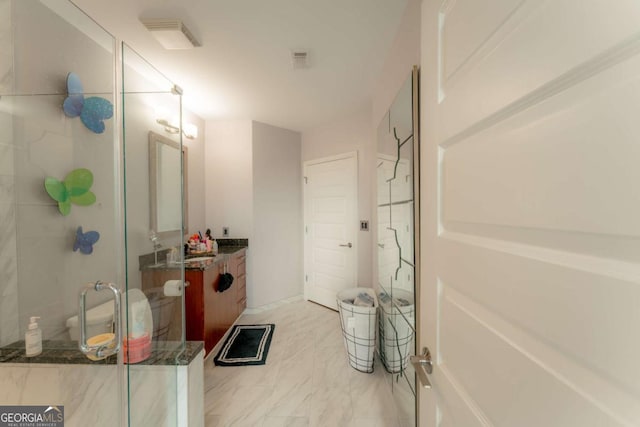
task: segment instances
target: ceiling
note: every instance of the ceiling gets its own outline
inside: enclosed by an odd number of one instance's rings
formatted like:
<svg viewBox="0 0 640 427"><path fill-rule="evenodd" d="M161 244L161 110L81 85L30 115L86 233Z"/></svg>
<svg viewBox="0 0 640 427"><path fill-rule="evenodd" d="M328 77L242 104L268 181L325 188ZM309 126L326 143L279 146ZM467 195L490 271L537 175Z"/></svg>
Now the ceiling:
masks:
<svg viewBox="0 0 640 427"><path fill-rule="evenodd" d="M185 107L207 120L224 119L251 119L294 130L303 131L324 125L359 110L370 102L371 94L398 28L407 0L100 0L73 0L76 4L114 36L124 41L183 89ZM189 50L164 50L140 22L140 18L180 18L203 46ZM311 68L293 70L291 49L308 49Z"/></svg>

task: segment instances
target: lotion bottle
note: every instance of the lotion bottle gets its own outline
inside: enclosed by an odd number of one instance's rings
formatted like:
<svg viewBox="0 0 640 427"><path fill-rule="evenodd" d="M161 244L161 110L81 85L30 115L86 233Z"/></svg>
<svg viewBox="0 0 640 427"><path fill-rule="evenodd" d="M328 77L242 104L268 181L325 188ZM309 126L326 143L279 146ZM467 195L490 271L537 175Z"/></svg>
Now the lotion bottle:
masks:
<svg viewBox="0 0 640 427"><path fill-rule="evenodd" d="M216 240L214 239L212 243L212 251L214 255L217 255L218 253L218 244Z"/></svg>
<svg viewBox="0 0 640 427"><path fill-rule="evenodd" d="M41 317L30 317L30 322L28 326L28 329L25 334L25 348L27 357L31 357L36 356L42 353L42 333L41 329L39 329L37 321Z"/></svg>

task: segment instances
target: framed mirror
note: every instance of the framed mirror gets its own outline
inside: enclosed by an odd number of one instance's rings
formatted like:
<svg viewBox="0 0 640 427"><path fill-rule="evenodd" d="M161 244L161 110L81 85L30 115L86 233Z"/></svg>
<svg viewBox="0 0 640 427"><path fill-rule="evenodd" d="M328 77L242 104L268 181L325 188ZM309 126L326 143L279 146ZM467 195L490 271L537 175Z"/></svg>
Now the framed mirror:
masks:
<svg viewBox="0 0 640 427"><path fill-rule="evenodd" d="M419 256L419 187L418 71L415 67L403 84L377 130L377 239L379 316L378 354L387 373L398 413L402 425L416 426L416 393L415 372L409 360L411 354L416 354L415 342L416 332L416 292L419 274L417 260Z"/></svg>
<svg viewBox="0 0 640 427"><path fill-rule="evenodd" d="M171 234L175 235L175 232L184 229L184 233L188 231L187 217L187 168L188 150L184 145L181 150L180 144L166 137L154 132L149 132L149 171L150 193L150 227L160 238L167 237Z"/></svg>

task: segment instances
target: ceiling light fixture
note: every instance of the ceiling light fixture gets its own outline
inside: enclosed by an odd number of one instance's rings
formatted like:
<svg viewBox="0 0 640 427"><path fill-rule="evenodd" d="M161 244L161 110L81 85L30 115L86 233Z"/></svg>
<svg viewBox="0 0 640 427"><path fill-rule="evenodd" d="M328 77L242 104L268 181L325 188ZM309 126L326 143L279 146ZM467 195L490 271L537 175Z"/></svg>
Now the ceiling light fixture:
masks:
<svg viewBox="0 0 640 427"><path fill-rule="evenodd" d="M189 29L185 26L181 20L175 19L141 19L142 24L146 27L161 45L166 49L174 50L179 49L190 49L201 46Z"/></svg>

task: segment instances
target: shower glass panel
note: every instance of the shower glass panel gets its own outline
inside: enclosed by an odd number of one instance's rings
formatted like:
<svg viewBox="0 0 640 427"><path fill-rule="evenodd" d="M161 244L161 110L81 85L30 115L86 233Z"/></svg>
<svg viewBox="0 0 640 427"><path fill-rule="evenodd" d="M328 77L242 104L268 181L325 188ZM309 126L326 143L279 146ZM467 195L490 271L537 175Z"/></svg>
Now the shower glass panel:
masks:
<svg viewBox="0 0 640 427"><path fill-rule="evenodd" d="M378 225L377 230L379 321L379 344L378 351L394 397L401 426L414 426L416 417L415 409L416 393L415 373L408 357L415 354L416 318L416 277L415 252L418 242L416 230L417 192L417 178L414 172L418 140L414 126L414 86L417 82L417 70L405 82L378 128L377 135L377 210Z"/></svg>
<svg viewBox="0 0 640 427"><path fill-rule="evenodd" d="M96 425L121 425L124 413L121 396L124 385L124 368L115 355L99 361L90 361L78 348L78 322L79 292L86 284L101 281L125 287L123 228L121 211L120 154L117 141L118 127L114 78L115 39L67 0L0 0L0 275L0 405L39 405L64 407L65 426ZM42 354L25 358L25 331L31 316L38 316L43 339ZM106 303L112 307L113 293L92 291L87 294L87 309ZM111 333L113 316L105 315L100 332Z"/></svg>
<svg viewBox="0 0 640 427"><path fill-rule="evenodd" d="M126 258L127 262L126 334L129 345L122 353L127 363L129 416L130 426L173 426L178 424L178 387L179 373L177 362L184 345L183 319L184 293L174 294L165 290L166 282L184 281L184 268L181 262L183 235L182 135L179 129L181 118L181 93L175 85L127 45L122 43L122 58L123 142L125 165ZM172 251L179 254L175 262L170 262L168 255Z"/></svg>
<svg viewBox="0 0 640 427"><path fill-rule="evenodd" d="M182 209L175 209L174 228L153 241L150 237L149 131L165 133L154 112L161 106L180 122L181 98L171 83L128 47L121 44L68 0L0 0L0 275L0 407L34 405L64 414L64 426L175 426L185 415L178 403L178 386L186 371L177 369L184 348L183 293L164 292L165 281L184 279L182 263L170 266L163 281L144 284L142 267L155 251L164 263L167 250L182 243ZM117 354L91 361L80 349L79 294L86 288L86 337L95 348L97 356L123 346ZM26 358L24 337L30 317L38 316L43 340L42 354ZM164 158L161 179L182 180L181 134L171 136L179 154ZM122 293L122 313L114 312L112 288ZM114 319L122 319L122 340L115 340ZM183 206L182 186L178 184L174 203Z"/></svg>

